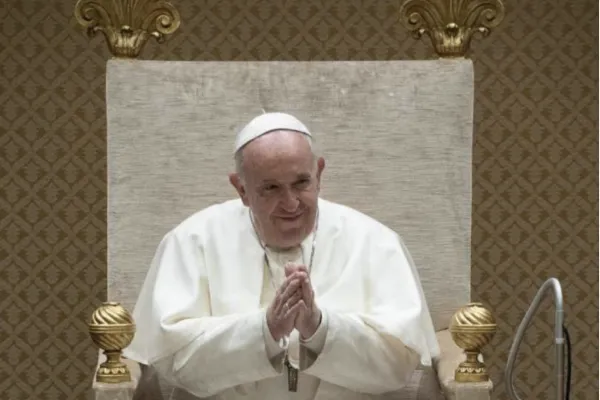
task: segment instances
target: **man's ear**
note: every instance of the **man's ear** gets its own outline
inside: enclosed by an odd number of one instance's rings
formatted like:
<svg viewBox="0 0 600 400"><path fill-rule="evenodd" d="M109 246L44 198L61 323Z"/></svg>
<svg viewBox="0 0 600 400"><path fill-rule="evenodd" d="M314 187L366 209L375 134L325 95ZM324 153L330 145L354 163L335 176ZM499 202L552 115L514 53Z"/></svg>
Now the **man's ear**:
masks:
<svg viewBox="0 0 600 400"><path fill-rule="evenodd" d="M322 173L325 167L325 161L323 157L319 157L317 161L317 180L319 188L320 188L320 184L321 178Z"/></svg>
<svg viewBox="0 0 600 400"><path fill-rule="evenodd" d="M248 202L247 195L244 184L242 179L238 173L232 173L230 174L229 175L229 180L231 184L235 189L237 192L244 205L248 206Z"/></svg>

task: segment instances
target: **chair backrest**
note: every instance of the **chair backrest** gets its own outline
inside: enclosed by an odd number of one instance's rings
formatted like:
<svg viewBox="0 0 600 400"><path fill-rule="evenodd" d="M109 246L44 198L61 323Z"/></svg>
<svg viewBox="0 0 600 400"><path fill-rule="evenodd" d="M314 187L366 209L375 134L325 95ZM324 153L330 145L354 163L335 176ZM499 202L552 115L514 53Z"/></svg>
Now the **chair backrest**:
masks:
<svg viewBox="0 0 600 400"><path fill-rule="evenodd" d="M164 234L192 213L207 206L237 196L226 177L233 168L232 149L236 131L262 111L283 111L295 115L313 131L327 162L322 184L322 197L351 206L380 220L400 234L410 251L417 266L436 329L447 327L452 314L470 299L471 176L474 83L472 63L469 59L420 61L252 62L195 62L110 60L107 67L108 175L108 297L132 310L155 249Z"/></svg>

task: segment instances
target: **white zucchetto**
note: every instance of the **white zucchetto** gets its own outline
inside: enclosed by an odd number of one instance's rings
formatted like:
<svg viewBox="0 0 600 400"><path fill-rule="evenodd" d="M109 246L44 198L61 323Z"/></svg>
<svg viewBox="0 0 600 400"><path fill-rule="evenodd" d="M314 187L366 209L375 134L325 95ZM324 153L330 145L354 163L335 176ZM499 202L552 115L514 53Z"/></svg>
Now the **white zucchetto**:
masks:
<svg viewBox="0 0 600 400"><path fill-rule="evenodd" d="M234 153L235 153L249 142L265 134L277 130L285 130L296 131L312 137L311 133L305 125L295 117L289 114L277 112L272 112L270 113L265 113L256 117L247 124L238 134L235 143Z"/></svg>

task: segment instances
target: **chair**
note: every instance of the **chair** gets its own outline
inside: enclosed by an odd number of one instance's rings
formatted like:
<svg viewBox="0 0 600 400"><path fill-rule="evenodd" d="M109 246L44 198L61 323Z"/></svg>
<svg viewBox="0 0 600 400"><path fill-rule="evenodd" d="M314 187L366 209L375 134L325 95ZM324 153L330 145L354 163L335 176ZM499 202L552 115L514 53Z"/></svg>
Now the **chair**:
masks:
<svg viewBox="0 0 600 400"><path fill-rule="evenodd" d="M164 234L190 214L209 205L237 196L226 179L233 166L231 151L236 130L263 110L291 112L311 128L327 161L322 187L322 197L357 208L385 223L402 236L417 266L442 350L432 369L419 369L401 399L429 399L441 389L442 398L471 400L490 399L492 381L465 383L455 381L455 371L465 354L450 336L454 317L455 339L476 358L478 349L490 336L469 349L469 339L461 341L459 329L470 309L470 285L471 168L474 82L472 61L465 59L445 59L425 61L251 62L194 62L117 60L107 62L108 172L108 301L118 302L127 310L132 310L155 249ZM150 369L127 360L133 380L127 383L94 383L96 399L131 399L137 387L136 398L166 399L171 390Z"/></svg>

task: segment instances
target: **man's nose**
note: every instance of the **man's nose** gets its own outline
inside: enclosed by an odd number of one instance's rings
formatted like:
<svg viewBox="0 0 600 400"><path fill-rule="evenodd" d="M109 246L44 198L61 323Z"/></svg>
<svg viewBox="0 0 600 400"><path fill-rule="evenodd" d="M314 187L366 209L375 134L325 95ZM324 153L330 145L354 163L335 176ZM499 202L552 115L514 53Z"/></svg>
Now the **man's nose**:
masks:
<svg viewBox="0 0 600 400"><path fill-rule="evenodd" d="M292 212L296 210L299 204L298 196L296 194L293 190L287 189L284 191L283 198L281 203L283 209L288 212Z"/></svg>

